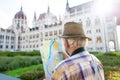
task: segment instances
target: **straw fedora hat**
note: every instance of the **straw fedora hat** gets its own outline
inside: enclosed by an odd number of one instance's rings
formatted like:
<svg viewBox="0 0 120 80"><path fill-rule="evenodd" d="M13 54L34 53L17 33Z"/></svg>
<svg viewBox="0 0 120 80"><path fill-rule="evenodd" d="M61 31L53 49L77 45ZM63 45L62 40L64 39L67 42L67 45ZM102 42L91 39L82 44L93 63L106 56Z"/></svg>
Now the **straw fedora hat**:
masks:
<svg viewBox="0 0 120 80"><path fill-rule="evenodd" d="M63 35L59 36L61 38L73 38L77 37L84 38L88 38L88 40L92 40L92 39L86 36L83 29L82 24L81 24L74 22L68 22L64 24L64 28Z"/></svg>

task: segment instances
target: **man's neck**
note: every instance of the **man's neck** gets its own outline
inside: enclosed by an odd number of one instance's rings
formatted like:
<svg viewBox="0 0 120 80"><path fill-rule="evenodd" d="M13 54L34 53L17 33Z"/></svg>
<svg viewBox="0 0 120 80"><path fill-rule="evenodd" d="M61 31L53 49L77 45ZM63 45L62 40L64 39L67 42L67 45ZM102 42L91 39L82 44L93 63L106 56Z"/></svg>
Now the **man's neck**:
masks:
<svg viewBox="0 0 120 80"><path fill-rule="evenodd" d="M70 56L71 56L73 52L79 48L83 48L79 46L74 47L69 48L69 50L68 51Z"/></svg>
<svg viewBox="0 0 120 80"><path fill-rule="evenodd" d="M72 56L84 51L86 50L84 49L86 48L83 47L79 48L75 50L74 51L71 55Z"/></svg>

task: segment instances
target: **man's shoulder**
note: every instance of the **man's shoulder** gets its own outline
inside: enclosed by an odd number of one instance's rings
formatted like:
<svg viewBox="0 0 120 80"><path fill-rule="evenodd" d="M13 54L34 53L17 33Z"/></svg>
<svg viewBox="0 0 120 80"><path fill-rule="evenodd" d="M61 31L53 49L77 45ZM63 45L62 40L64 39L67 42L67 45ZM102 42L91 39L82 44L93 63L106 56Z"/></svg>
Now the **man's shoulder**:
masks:
<svg viewBox="0 0 120 80"><path fill-rule="evenodd" d="M57 65L55 69L63 68L67 68L69 65L73 64L73 62L71 58L72 57L68 58L62 61Z"/></svg>

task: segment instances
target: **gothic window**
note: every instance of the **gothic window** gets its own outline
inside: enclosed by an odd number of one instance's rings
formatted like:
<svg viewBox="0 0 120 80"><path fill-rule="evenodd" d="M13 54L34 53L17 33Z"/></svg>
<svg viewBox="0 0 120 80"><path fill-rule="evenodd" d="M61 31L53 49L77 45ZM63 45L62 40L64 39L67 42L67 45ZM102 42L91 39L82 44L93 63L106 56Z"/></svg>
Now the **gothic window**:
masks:
<svg viewBox="0 0 120 80"><path fill-rule="evenodd" d="M20 40L20 37L18 37L18 40Z"/></svg>
<svg viewBox="0 0 120 80"><path fill-rule="evenodd" d="M95 25L100 25L100 20L97 16L95 19Z"/></svg>
<svg viewBox="0 0 120 80"><path fill-rule="evenodd" d="M7 40L7 35L6 38Z"/></svg>
<svg viewBox="0 0 120 80"><path fill-rule="evenodd" d="M115 51L115 46L114 41L109 41L109 47L110 51Z"/></svg>
<svg viewBox="0 0 120 80"><path fill-rule="evenodd" d="M19 44L18 47L19 48L20 48Z"/></svg>
<svg viewBox="0 0 120 80"><path fill-rule="evenodd" d="M2 37L4 40L4 35Z"/></svg>
<svg viewBox="0 0 120 80"><path fill-rule="evenodd" d="M83 20L79 19L80 24L84 25L82 23L82 21Z"/></svg>
<svg viewBox="0 0 120 80"><path fill-rule="evenodd" d="M0 40L2 37L2 35L0 35Z"/></svg>
<svg viewBox="0 0 120 80"><path fill-rule="evenodd" d="M30 39L32 39L32 35L30 35Z"/></svg>
<svg viewBox="0 0 120 80"><path fill-rule="evenodd" d="M48 25L44 25L46 29L47 27L48 29Z"/></svg>
<svg viewBox="0 0 120 80"><path fill-rule="evenodd" d="M37 34L36 37L39 38L39 34Z"/></svg>
<svg viewBox="0 0 120 80"><path fill-rule="evenodd" d="M59 30L59 34L62 34L62 30Z"/></svg>
<svg viewBox="0 0 120 80"><path fill-rule="evenodd" d="M33 35L33 38L35 38L35 35Z"/></svg>
<svg viewBox="0 0 120 80"><path fill-rule="evenodd" d="M96 39L96 43L102 43L102 39L101 36L98 36Z"/></svg>
<svg viewBox="0 0 120 80"><path fill-rule="evenodd" d="M8 48L8 45L6 45L6 48Z"/></svg>
<svg viewBox="0 0 120 80"><path fill-rule="evenodd" d="M33 45L33 48L35 48L35 45Z"/></svg>
<svg viewBox="0 0 120 80"><path fill-rule="evenodd" d="M20 23L18 23L16 29L19 29L20 27Z"/></svg>
<svg viewBox="0 0 120 80"><path fill-rule="evenodd" d="M0 45L0 48L3 48L3 45Z"/></svg>
<svg viewBox="0 0 120 80"><path fill-rule="evenodd" d="M51 32L50 30L49 35L52 36L52 31Z"/></svg>
<svg viewBox="0 0 120 80"><path fill-rule="evenodd" d="M38 48L39 47L38 43L36 47Z"/></svg>
<svg viewBox="0 0 120 80"><path fill-rule="evenodd" d="M12 44L11 49L13 49L13 45Z"/></svg>
<svg viewBox="0 0 120 80"><path fill-rule="evenodd" d="M42 42L43 40L44 39L39 40Z"/></svg>
<svg viewBox="0 0 120 80"><path fill-rule="evenodd" d="M87 34L91 34L92 33L91 30L87 30Z"/></svg>
<svg viewBox="0 0 120 80"><path fill-rule="evenodd" d="M57 35L57 31L54 31L54 35Z"/></svg>
<svg viewBox="0 0 120 80"><path fill-rule="evenodd" d="M89 27L91 26L91 21L89 17L88 17L86 21L86 26Z"/></svg>
<svg viewBox="0 0 120 80"><path fill-rule="evenodd" d="M23 31L23 26L21 26L21 31Z"/></svg>
<svg viewBox="0 0 120 80"><path fill-rule="evenodd" d="M47 37L48 36L48 32L45 32L45 36Z"/></svg>
<svg viewBox="0 0 120 80"><path fill-rule="evenodd" d="M22 19L21 24L23 24L23 20Z"/></svg>
<svg viewBox="0 0 120 80"><path fill-rule="evenodd" d="M96 29L96 33L100 33L102 31L100 29Z"/></svg>

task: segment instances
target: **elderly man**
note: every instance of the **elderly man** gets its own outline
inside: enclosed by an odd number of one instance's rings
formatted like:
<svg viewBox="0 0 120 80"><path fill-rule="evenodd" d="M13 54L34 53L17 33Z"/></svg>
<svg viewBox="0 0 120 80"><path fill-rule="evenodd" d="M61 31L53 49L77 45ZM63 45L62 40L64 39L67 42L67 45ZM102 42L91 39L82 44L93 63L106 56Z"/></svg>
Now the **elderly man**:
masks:
<svg viewBox="0 0 120 80"><path fill-rule="evenodd" d="M62 36L58 36L61 38L63 38L64 42L64 44L66 51L70 57L69 57L64 60L59 64L56 67L53 72L52 77L51 79L54 80L104 80L104 73L101 62L97 59L94 55L90 54L89 53L85 48L87 40L91 40L92 39L86 36L85 35L82 25L78 23L74 22L67 22L64 26L64 31Z"/></svg>

